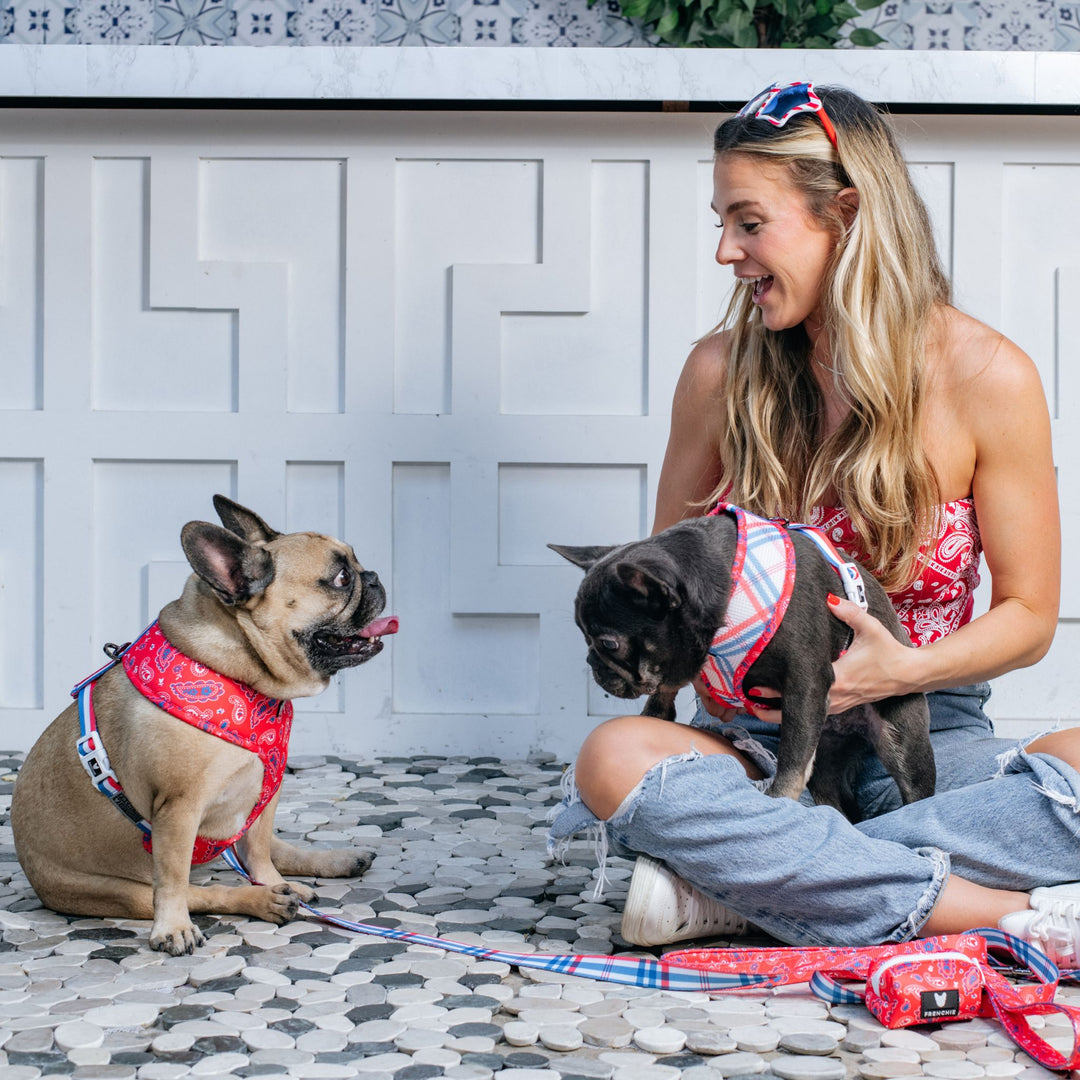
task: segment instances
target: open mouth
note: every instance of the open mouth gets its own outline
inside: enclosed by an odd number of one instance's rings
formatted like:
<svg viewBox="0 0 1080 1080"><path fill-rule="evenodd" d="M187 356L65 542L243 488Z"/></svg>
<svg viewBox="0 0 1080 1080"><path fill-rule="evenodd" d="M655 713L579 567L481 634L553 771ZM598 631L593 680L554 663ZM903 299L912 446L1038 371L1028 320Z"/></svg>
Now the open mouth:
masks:
<svg viewBox="0 0 1080 1080"><path fill-rule="evenodd" d="M773 284L774 278L770 275L764 275L752 280L752 298L755 303L761 303L764 298L770 290Z"/></svg>
<svg viewBox="0 0 1080 1080"><path fill-rule="evenodd" d="M396 633L400 625L396 616L376 618L355 634L345 635L322 629L314 634L314 641L319 650L325 655L333 658L357 663L361 663L378 654L383 648L382 637Z"/></svg>

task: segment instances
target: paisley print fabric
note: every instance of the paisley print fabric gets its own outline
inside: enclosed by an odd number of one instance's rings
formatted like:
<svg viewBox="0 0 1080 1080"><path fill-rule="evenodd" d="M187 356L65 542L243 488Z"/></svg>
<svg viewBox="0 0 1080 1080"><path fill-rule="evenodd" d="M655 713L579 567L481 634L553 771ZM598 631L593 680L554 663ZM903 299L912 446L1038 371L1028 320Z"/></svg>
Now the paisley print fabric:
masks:
<svg viewBox="0 0 1080 1080"><path fill-rule="evenodd" d="M982 548L973 499L969 497L940 505L937 533L927 551L928 558L918 578L904 589L890 594L890 598L913 646L918 646L940 640L971 620L975 591L979 581L979 566ZM822 529L837 548L850 557L859 560L865 559L865 549L847 513L842 507L815 507L811 514L810 523Z"/></svg>
<svg viewBox="0 0 1080 1080"><path fill-rule="evenodd" d="M181 653L170 644L155 621L124 653L121 662L131 682L150 702L181 720L258 755L265 770L260 795L241 831L231 838L222 840L197 837L191 861L196 864L210 861L242 837L279 789L285 772L293 712L291 702L273 699L245 685L220 674ZM148 851L152 850L149 836L142 841Z"/></svg>

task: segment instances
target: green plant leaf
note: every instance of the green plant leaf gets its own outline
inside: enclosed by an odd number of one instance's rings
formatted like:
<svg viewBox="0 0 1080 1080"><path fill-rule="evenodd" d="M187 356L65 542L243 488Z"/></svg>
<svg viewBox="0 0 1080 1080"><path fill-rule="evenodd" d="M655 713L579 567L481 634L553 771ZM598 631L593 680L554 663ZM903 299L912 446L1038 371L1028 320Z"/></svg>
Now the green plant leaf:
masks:
<svg viewBox="0 0 1080 1080"><path fill-rule="evenodd" d="M656 32L662 36L670 33L677 25L679 21L679 10L672 8L668 8L656 23Z"/></svg>
<svg viewBox="0 0 1080 1080"><path fill-rule="evenodd" d="M858 16L858 10L850 4L842 1L836 4L832 11L833 17L839 22L845 22Z"/></svg>
<svg viewBox="0 0 1080 1080"><path fill-rule="evenodd" d="M857 28L850 33L849 39L853 45L860 47L872 47L885 41L885 39L874 31L867 28Z"/></svg>
<svg viewBox="0 0 1080 1080"><path fill-rule="evenodd" d="M880 6L885 0L855 0L856 6L862 11L867 11Z"/></svg>

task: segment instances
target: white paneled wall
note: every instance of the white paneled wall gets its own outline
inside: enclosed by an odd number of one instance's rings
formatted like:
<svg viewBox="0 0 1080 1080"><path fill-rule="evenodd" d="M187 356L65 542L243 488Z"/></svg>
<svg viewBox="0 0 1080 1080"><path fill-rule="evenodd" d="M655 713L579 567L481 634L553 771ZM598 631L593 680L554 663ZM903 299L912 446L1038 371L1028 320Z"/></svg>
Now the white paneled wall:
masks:
<svg viewBox="0 0 1080 1080"><path fill-rule="evenodd" d="M221 491L249 504L277 527L341 534L384 580L402 628L381 656L299 707L293 747L299 752L517 754L540 747L570 758L591 726L622 708L591 685L571 607L580 573L549 552L546 543L617 542L648 532L674 380L693 339L716 322L731 275L712 263L709 144L716 117L698 114L7 111L0 120L0 747L25 748L66 701L67 687L99 664L101 643L130 639L180 587L187 572L177 538L185 521L212 516L211 495ZM1002 328L1036 358L1053 408L1068 553L1076 536L1080 338L1080 218L1071 210L1080 173L1076 118L924 117L898 120L962 307ZM1052 653L1039 667L1000 680L991 706L1004 731L1022 731L1077 714L1080 576L1066 564L1063 624Z"/></svg>

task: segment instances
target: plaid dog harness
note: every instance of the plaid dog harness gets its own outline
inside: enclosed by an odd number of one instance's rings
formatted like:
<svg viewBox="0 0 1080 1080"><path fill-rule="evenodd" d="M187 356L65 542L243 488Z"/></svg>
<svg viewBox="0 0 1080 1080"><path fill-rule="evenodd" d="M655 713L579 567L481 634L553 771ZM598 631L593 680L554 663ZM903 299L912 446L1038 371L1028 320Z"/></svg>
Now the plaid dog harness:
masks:
<svg viewBox="0 0 1080 1080"><path fill-rule="evenodd" d="M151 703L181 720L257 755L263 763L263 781L259 797L240 831L228 839L195 838L192 864L208 862L235 844L248 830L280 788L284 776L293 712L291 702L273 699L184 655L169 643L155 621L135 642L112 652L113 661L73 688L72 696L78 698L81 733L77 746L80 760L94 784L143 832L143 847L151 853L151 827L128 800L111 767L97 728L92 693L98 678L120 661L130 681Z"/></svg>
<svg viewBox="0 0 1080 1080"><path fill-rule="evenodd" d="M726 512L735 518L737 532L736 551L732 569L733 586L723 623L714 636L701 676L711 696L719 703L737 707L750 704L743 692L743 681L750 668L773 638L785 615L795 581L795 554L789 531L796 530L814 542L841 579L846 597L867 610L865 591L858 566L843 559L823 533L810 525L766 520L732 504L720 503L710 512L710 516Z"/></svg>

